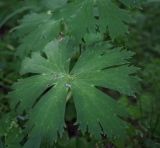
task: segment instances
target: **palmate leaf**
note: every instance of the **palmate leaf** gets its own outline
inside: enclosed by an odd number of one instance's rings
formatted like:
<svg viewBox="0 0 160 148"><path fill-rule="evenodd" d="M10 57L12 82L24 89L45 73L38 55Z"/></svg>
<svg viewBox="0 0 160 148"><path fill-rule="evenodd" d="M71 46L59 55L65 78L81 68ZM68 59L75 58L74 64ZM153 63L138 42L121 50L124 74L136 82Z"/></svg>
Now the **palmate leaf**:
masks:
<svg viewBox="0 0 160 148"><path fill-rule="evenodd" d="M79 124L79 128L84 132L88 129L94 136L99 137L103 130L104 134L111 138L115 136L120 138L125 136L125 129L127 125L119 116L125 116L126 114L124 110L109 95L105 94L99 89L96 87L105 87L127 95L134 95L137 90L138 80L133 74L137 72L138 68L129 65L128 60L132 57L133 53L119 48L113 49L106 49L104 45L98 44L88 48L82 53L73 68L69 71L69 65L72 55L74 55L73 51L67 39L60 41L52 41L47 45L43 51L43 54L37 53L33 53L31 57L25 59L22 65L21 74L30 74L30 76L15 83L13 87L14 90L8 95L12 98L12 106L18 106L17 111L21 112L24 110L30 110L30 118L28 124L32 128L29 134L29 139L24 147L39 147L42 139L46 138L52 142L57 139L57 131L61 135L63 131L63 127L65 126L64 120L66 103L68 99L68 94L72 93L77 113L77 123Z"/></svg>
<svg viewBox="0 0 160 148"><path fill-rule="evenodd" d="M68 29L71 33L72 34L78 38L76 39L82 38L86 32L87 31L95 31L98 27L101 32L106 32L107 29L109 32L110 37L113 39L123 35L127 32L128 32L128 28L126 24L126 23L130 22L131 19L128 11L124 9L119 8L118 4L115 3L111 0L75 0L67 5L62 9L58 11L60 12L54 15L58 15L58 18L63 18L68 26Z"/></svg>
<svg viewBox="0 0 160 148"><path fill-rule="evenodd" d="M87 31L92 33L97 31L97 30L103 33L107 31L111 38L114 39L118 37L122 36L128 31L128 27L127 23L130 22L131 18L128 10L120 8L118 4L112 0L75 0L68 2L68 4L66 0L56 1L58 0L47 0L47 2L40 1L40 3L44 3L50 8L46 14L46 12L36 13L32 13L26 16L21 20L21 24L16 28L17 32L15 33L20 35L20 45L17 50L18 55L23 58L26 55L30 53L30 51L38 51L44 48L48 42L58 37L61 32L69 34L75 37L79 42L85 35ZM118 0L128 6L132 6L132 1ZM137 0L136 3L140 2L140 0ZM62 26L63 23L63 28Z"/></svg>

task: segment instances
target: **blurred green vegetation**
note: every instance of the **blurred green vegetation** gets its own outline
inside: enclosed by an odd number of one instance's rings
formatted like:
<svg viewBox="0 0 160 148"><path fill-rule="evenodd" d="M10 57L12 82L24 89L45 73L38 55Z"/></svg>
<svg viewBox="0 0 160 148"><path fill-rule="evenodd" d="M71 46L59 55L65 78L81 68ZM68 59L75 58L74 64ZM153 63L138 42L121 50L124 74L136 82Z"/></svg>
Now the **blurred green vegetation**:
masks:
<svg viewBox="0 0 160 148"><path fill-rule="evenodd" d="M76 138L76 137L69 139L66 133L63 138L59 140L56 147L64 148L65 147L72 148L78 147L80 148L86 146L86 148L91 147L96 143L101 147L105 143L107 147L123 147L132 148L136 147L139 148L143 147L148 148L160 148L160 2L158 1L151 1L143 5L141 9L136 13L135 17L135 21L131 24L129 37L128 35L125 45L131 50L137 52L134 58L134 62L141 68L139 75L142 80L141 82L142 88L140 93L136 97L132 97L120 96L119 103L123 105L127 109L130 114L130 118L127 120L130 124L130 128L128 130L128 141L112 141L110 142L105 140L97 141L96 139L90 138L87 135L83 137ZM0 144L0 148L3 147L3 143L7 144L9 148L16 148L21 147L18 138L22 140L25 136L22 131L23 127L19 126L24 124L17 123L17 119L14 115L10 114L9 99L5 96L11 88L12 83L16 81L19 76L18 71L20 67L20 61L15 55L16 48L18 43L16 36L11 30L18 22L24 12L22 8L25 10L26 6L31 6L33 5L32 1L25 3L19 0L0 0L0 24L4 25L0 27L0 95L0 138L1 136ZM15 15L10 16L13 12ZM32 5L28 4L32 3ZM3 115L7 114L7 116Z"/></svg>

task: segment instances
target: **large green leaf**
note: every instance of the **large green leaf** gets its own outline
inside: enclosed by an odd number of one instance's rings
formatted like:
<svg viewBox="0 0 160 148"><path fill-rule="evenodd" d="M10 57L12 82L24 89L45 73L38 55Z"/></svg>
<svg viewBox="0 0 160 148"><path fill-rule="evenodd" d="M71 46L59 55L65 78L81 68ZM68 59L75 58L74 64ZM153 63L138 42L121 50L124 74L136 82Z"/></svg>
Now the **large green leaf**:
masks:
<svg viewBox="0 0 160 148"><path fill-rule="evenodd" d="M20 37L20 41L21 43L17 51L19 56L23 57L28 54L32 51L36 51L40 50L46 46L50 41L58 37L60 33L64 34L71 35L76 38L77 41L80 41L85 36L87 32L90 33L94 33L98 31L101 33L107 32L113 40L114 39L123 35L128 32L128 27L127 23L130 22L131 18L128 10L120 8L119 4L111 0L77 0L71 1L67 3L66 0L56 1L58 0L48 0L43 2L54 8L42 13L32 13L25 16L22 20L20 26L16 27L17 33ZM126 0L120 1L126 4ZM128 3L126 5L131 5L131 2Z"/></svg>
<svg viewBox="0 0 160 148"><path fill-rule="evenodd" d="M30 76L14 84L13 91L9 94L12 101L13 106L17 106L17 111L30 110L30 119L28 123L29 127L33 127L29 133L29 140L25 146L28 147L38 147L43 137L51 141L57 139L57 132L62 133L64 125L65 106L70 94L72 93L77 113L77 123L79 124L79 128L84 132L87 130L97 137L100 137L101 133L107 134L110 138L114 136L119 137L125 137L125 129L128 125L118 116L124 117L126 114L122 107L117 104L115 100L108 95L103 93L98 87L103 87L129 95L133 95L137 92L138 80L134 75L138 69L133 66L129 66L128 60L132 57L133 53L122 49L110 49L111 45L98 44L88 48L81 54L76 63L70 71L69 69L70 65L70 61L74 53L70 44L67 39L52 41L44 48L43 53L33 53L31 57L25 59L22 65L21 74L25 75L29 74ZM104 48L108 46L108 49Z"/></svg>
<svg viewBox="0 0 160 148"><path fill-rule="evenodd" d="M115 3L111 0L77 0L72 2L67 5L56 14L54 15L58 15L58 18L63 18L65 21L68 27L69 32L70 32L78 38L82 38L87 31L91 32L97 30L97 26L101 32L106 32L107 29L112 39L124 35L128 30L126 23L130 21L131 19L129 14L127 10L119 8L118 4Z"/></svg>

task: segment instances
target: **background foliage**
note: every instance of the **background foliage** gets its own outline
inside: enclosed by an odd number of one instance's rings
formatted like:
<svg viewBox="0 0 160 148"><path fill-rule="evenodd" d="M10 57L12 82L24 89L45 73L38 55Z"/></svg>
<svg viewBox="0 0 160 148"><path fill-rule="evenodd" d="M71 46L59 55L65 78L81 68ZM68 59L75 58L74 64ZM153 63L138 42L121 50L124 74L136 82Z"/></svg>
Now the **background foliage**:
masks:
<svg viewBox="0 0 160 148"><path fill-rule="evenodd" d="M160 104L159 96L160 84L160 45L160 10L159 12L160 2L156 1L148 1L147 3L143 4L133 17L136 19L133 19L129 29L130 31L129 37L125 38L125 42L120 40L114 41L116 45L124 45L132 51L136 52L133 62L142 69L139 73L139 75L142 80L141 82L142 88L137 97L128 97L118 94L113 94L110 92L112 96L118 99L118 103L122 104L127 109L131 116L127 119L130 124L130 126L127 132L127 141L113 140L111 141L104 136L101 140L91 137L87 134L83 136L81 134L73 124L74 120L67 123L67 129L62 138L57 141L55 147L66 147L73 148L77 147L81 148L86 146L86 148L91 147L137 147L156 148L160 147L160 112L159 108ZM24 54L20 53L20 58L16 56L17 54L17 46L19 42L17 39L18 34L14 33L14 28L19 22L23 15L30 11L40 11L40 9L46 9L46 10L61 6L63 4L52 5L47 1L43 1L39 2L30 0L29 1L9 0L1 0L0 3L0 138L0 147L19 148L26 140L26 136L23 129L28 116L22 115L16 116L10 112L10 101L6 95L11 89L11 85L16 81L19 76L18 72L20 67L21 57L22 59ZM70 119L76 115L70 110L66 118ZM44 142L43 147L47 147L48 144ZM70 106L72 103L66 105ZM44 5L45 3L45 7L41 7Z"/></svg>

